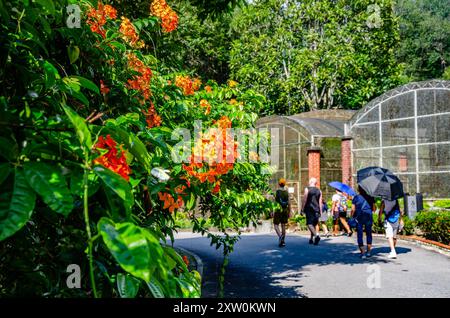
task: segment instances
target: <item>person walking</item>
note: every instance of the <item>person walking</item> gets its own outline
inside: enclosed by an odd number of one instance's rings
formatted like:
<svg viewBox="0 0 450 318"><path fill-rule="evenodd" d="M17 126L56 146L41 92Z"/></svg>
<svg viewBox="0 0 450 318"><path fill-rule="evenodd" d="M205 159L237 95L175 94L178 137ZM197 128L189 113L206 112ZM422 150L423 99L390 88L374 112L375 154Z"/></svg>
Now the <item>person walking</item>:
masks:
<svg viewBox="0 0 450 318"><path fill-rule="evenodd" d="M279 247L285 247L286 225L288 222L289 215L291 208L289 197L288 189L286 187L286 181L283 177L279 181L279 187L276 191L275 200L279 205L279 209L276 210L274 214L274 220L273 220L275 232L277 233L279 241ZM281 232L279 227L281 224Z"/></svg>
<svg viewBox="0 0 450 318"><path fill-rule="evenodd" d="M356 227L357 231L357 239L358 245L360 252L360 257L363 259L371 256L372 240L373 211L371 206L361 194L363 190L358 186L358 192L361 193L353 197L353 198L347 194L345 195L352 200L352 204L351 217L355 219L357 223ZM363 233L366 232L367 249L364 251Z"/></svg>
<svg viewBox="0 0 450 318"><path fill-rule="evenodd" d="M320 230L320 226L321 226L323 231L324 231L324 235L328 238L330 236L330 232L327 226L327 222L329 217L328 208L328 206L325 200L323 200L322 211L322 213L319 219L319 223L316 227L316 230L318 234Z"/></svg>
<svg viewBox="0 0 450 318"><path fill-rule="evenodd" d="M380 226L382 222L382 215L385 215L384 221L385 235L388 240L391 251L387 258L393 259L397 257L396 249L395 249L397 241L397 234L399 230L401 222L402 212L401 212L398 200L388 201L390 200L382 200L379 213L378 220Z"/></svg>
<svg viewBox="0 0 450 318"><path fill-rule="evenodd" d="M312 177L309 181L309 186L305 188L304 194L302 202L302 210L305 214L308 228L311 234L309 242L311 244L318 245L320 238L319 234L316 230L316 226L318 225L320 217L322 213L322 208L323 202L322 193L317 186L317 179Z"/></svg>
<svg viewBox="0 0 450 318"><path fill-rule="evenodd" d="M375 198L367 194L367 192L361 187L359 188L361 192L360 193L366 200L371 208L374 213L377 209L376 202Z"/></svg>
<svg viewBox="0 0 450 318"><path fill-rule="evenodd" d="M336 192L332 198L332 209L334 224L333 235L336 236L339 228L339 220L346 231L346 234L350 237L353 233L347 222L347 198L340 191L336 190Z"/></svg>

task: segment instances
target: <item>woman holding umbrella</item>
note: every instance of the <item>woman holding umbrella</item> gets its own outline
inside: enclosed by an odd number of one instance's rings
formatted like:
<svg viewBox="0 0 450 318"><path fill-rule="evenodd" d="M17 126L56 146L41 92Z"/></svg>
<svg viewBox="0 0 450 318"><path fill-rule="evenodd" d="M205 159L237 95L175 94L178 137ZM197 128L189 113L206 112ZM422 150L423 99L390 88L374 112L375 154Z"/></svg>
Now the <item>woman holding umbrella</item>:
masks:
<svg viewBox="0 0 450 318"><path fill-rule="evenodd" d="M357 172L358 185L369 195L373 197L378 197L383 199L379 214L379 221L380 223L382 214L385 213L385 225L386 237L388 238L391 251L388 257L391 258L396 258L395 243L396 245L396 235L401 225L401 213L398 202L398 198L404 196L403 185L399 178L387 169L378 167L368 167Z"/></svg>
<svg viewBox="0 0 450 318"><path fill-rule="evenodd" d="M356 194L354 190L349 186L340 182L332 182L328 184L337 190L341 192L350 200L352 200L352 208L351 215L356 221L357 237L358 245L360 250L361 256L359 257L363 258L371 256L372 238L372 227L373 223L372 208L366 200L361 194ZM367 247L366 253L364 250L363 232L366 231ZM362 190L359 186L359 192L362 192Z"/></svg>
<svg viewBox="0 0 450 318"><path fill-rule="evenodd" d="M340 221L346 231L347 235L350 237L353 233L350 228L347 222L347 198L338 190L336 190L336 194L332 195L332 207L334 226L333 232L335 236L338 231L339 227L339 223Z"/></svg>

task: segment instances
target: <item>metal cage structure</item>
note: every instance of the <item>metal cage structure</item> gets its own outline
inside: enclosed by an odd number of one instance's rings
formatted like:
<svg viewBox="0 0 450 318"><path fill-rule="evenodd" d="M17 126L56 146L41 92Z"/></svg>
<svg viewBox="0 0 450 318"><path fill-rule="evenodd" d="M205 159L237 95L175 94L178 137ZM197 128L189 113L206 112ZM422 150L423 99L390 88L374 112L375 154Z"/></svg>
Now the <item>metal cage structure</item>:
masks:
<svg viewBox="0 0 450 318"><path fill-rule="evenodd" d="M341 139L344 135L345 123L354 115L354 111L336 110L328 110L324 111L316 111L290 116L270 116L262 118L257 122L257 129L267 129L272 132L271 137L272 147L276 147L278 151L278 163L274 174L271 180L271 187L276 190L278 178L285 178L290 189L294 209L299 209L304 188L308 185L308 180L311 175L308 157L308 151L313 148L320 149L320 185L327 200L335 191L329 187L328 183L335 180L341 180L342 176L341 167Z"/></svg>
<svg viewBox="0 0 450 318"><path fill-rule="evenodd" d="M410 194L421 193L428 198L450 198L450 81L435 80L408 84L392 90L371 101L353 116L346 128L346 133L353 137L352 145L353 177L358 169L372 165L388 168L398 175L404 184L405 192Z"/></svg>

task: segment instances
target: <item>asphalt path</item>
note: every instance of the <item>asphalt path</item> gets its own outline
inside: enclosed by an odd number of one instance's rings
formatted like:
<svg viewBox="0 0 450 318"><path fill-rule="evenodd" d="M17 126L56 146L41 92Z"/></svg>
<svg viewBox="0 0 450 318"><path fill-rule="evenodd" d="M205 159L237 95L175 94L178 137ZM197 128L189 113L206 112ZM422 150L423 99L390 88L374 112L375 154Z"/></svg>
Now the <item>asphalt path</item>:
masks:
<svg viewBox="0 0 450 318"><path fill-rule="evenodd" d="M386 240L382 238L374 238L373 256L364 260L360 260L355 238L341 237L322 238L318 246L310 245L307 237L295 234L287 234L286 247L278 248L276 235L272 233L266 234L243 234L229 258L229 263L225 272L224 296L235 298L262 297L336 297L391 298L416 297L421 298L450 297L450 257L443 255L408 242L399 242L397 249L398 258L393 260L386 258L389 251ZM202 293L202 297L216 297L218 292L218 273L223 260L221 250L211 246L209 239L190 233L178 233L175 239L175 245L192 251L202 259L204 267Z"/></svg>

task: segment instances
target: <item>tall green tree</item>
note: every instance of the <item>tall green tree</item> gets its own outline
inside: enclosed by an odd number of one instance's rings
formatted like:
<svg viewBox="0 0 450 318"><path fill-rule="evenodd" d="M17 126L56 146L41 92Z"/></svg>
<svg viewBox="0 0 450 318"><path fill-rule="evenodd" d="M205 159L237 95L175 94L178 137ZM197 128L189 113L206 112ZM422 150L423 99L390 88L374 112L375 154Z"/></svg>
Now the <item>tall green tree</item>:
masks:
<svg viewBox="0 0 450 318"><path fill-rule="evenodd" d="M233 22L233 30L240 35L233 43L230 61L231 75L243 84L265 94L270 102L270 107L264 113L290 114L303 111L338 107L347 108L358 108L373 97L398 84L400 69L395 59L395 49L399 41L398 22L394 15L391 0L370 1L366 0L353 1L347 0L306 0L302 1L284 0L257 0L241 10Z"/></svg>
<svg viewBox="0 0 450 318"><path fill-rule="evenodd" d="M396 11L400 19L400 34L401 38L400 47L398 51L398 60L405 65L405 75L412 80L423 80L444 77L445 68L450 66L450 0L398 0Z"/></svg>

